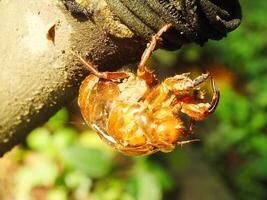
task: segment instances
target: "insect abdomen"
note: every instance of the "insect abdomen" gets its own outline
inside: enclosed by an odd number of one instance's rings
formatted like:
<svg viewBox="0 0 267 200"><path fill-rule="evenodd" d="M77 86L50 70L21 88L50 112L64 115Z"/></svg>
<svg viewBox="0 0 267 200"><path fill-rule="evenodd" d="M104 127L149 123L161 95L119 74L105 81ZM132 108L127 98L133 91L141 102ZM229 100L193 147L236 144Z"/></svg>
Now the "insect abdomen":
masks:
<svg viewBox="0 0 267 200"><path fill-rule="evenodd" d="M108 123L108 134L116 140L120 144L124 146L131 147L138 147L148 145L152 148L160 149L162 151L172 151L175 147L178 138L183 132L184 128L182 122L174 116L168 107L162 107L155 111L150 110L147 105L140 102L133 103L131 104L123 102L115 102L114 108L111 112L109 116Z"/></svg>
<svg viewBox="0 0 267 200"><path fill-rule="evenodd" d="M141 104L137 102L132 103L119 101L114 103L113 108L109 116L108 123L108 134L114 138L117 142L124 146L135 147L144 145L151 142L151 137L152 129L151 125L152 123L152 119L146 107Z"/></svg>

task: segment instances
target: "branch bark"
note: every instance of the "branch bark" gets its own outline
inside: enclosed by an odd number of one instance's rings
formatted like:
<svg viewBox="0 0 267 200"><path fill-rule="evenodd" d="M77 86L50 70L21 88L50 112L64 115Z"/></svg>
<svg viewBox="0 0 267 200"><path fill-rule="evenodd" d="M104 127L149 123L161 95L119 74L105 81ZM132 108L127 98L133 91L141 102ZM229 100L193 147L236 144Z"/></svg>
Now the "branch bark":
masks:
<svg viewBox="0 0 267 200"><path fill-rule="evenodd" d="M167 42L164 47L177 48L188 42L196 42L201 44L210 38L219 39L238 26L241 18L238 0L230 1L216 5L208 0L191 0L159 1L152 0L146 1L140 0L136 1L128 0L78 0L85 7L83 15L73 12L74 18L61 1L75 3L75 0L0 0L0 25L1 29L0 40L0 70L0 156L25 138L29 131L47 120L50 116L77 96L79 84L86 74L70 50L77 50L88 57L102 69L114 70L124 65L138 61L145 46L146 40L166 22L172 22L174 29L164 36Z"/></svg>

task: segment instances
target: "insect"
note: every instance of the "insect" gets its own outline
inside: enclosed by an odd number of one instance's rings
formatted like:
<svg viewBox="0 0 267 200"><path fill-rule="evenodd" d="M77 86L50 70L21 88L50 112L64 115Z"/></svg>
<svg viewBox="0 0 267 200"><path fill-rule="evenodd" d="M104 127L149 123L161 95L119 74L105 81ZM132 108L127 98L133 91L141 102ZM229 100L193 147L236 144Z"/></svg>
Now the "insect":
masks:
<svg viewBox="0 0 267 200"><path fill-rule="evenodd" d="M214 112L219 101L219 91L216 87L214 80L209 74L204 74L192 80L189 78L190 74L186 73L167 78L160 84L151 70L148 69L147 64L148 60L151 56L158 42L162 41L161 35L170 28L171 24L166 24L158 33L154 35L143 54L137 70L136 75L129 72L99 72L94 64L87 61L77 54L75 54L91 73L82 83L79 92L78 102L83 116L87 124L93 128L103 140L123 153L131 155L142 155L149 154L160 151L167 152L174 150L175 146L185 144L194 140L178 141L179 137L188 135L192 132L192 128L195 121L199 121L205 119L210 113ZM213 95L210 103L204 102L204 91L200 89L200 85L209 79L211 80ZM190 118L190 125L186 126L181 117L181 112Z"/></svg>

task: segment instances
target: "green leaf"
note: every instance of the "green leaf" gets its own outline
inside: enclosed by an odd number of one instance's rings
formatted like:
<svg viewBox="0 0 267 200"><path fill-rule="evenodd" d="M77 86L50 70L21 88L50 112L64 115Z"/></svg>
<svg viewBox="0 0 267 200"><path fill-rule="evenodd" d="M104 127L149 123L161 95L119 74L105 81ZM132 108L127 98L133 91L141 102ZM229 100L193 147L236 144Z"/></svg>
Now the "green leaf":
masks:
<svg viewBox="0 0 267 200"><path fill-rule="evenodd" d="M137 200L161 200L162 198L162 189L159 184L156 177L151 173L145 171L141 171L143 172L139 172L136 176L137 186Z"/></svg>
<svg viewBox="0 0 267 200"><path fill-rule="evenodd" d="M150 167L147 170L151 172L155 177L157 181L162 189L163 190L171 190L173 188L174 184L173 180L171 178L166 169L165 169L159 164L155 163L151 163Z"/></svg>
<svg viewBox="0 0 267 200"><path fill-rule="evenodd" d="M51 129L54 130L56 130L60 128L65 125L68 121L68 112L66 108L64 108L62 109L55 114L54 116L50 118L46 125Z"/></svg>
<svg viewBox="0 0 267 200"><path fill-rule="evenodd" d="M70 145L74 143L77 139L78 134L74 129L70 128L67 128L63 127L55 131L55 132L53 136L53 145L59 149L61 149Z"/></svg>
<svg viewBox="0 0 267 200"><path fill-rule="evenodd" d="M257 111L257 113L256 111L252 118L249 126L252 132L259 131L265 127L267 123L266 121L267 117L267 114L266 113L261 111Z"/></svg>
<svg viewBox="0 0 267 200"><path fill-rule="evenodd" d="M73 191L74 195L76 198L77 199L84 199L87 197L93 182L90 178L85 175L87 174L80 172L82 171L72 171L68 173L67 173L64 179L65 181L65 183L69 190Z"/></svg>
<svg viewBox="0 0 267 200"><path fill-rule="evenodd" d="M29 160L32 160L33 163L29 163L29 164L19 168L19 169L16 174L15 179L16 186L15 187L15 199L29 199L30 193L33 188L38 186L43 187L41 186L47 187L52 185L56 182L55 181L59 174L59 171L57 165L51 160L46 157L39 154L30 154L28 157Z"/></svg>
<svg viewBox="0 0 267 200"><path fill-rule="evenodd" d="M50 190L47 195L46 200L67 200L68 198L67 191L63 188L55 188L51 190Z"/></svg>
<svg viewBox="0 0 267 200"><path fill-rule="evenodd" d="M251 108L249 102L245 97L238 94L234 91L233 91L229 89L228 90L224 90L221 98L220 105L219 104L217 111L216 109L216 114L220 119L223 123L228 124L235 123L239 126L248 124L247 123L247 121L250 115L250 110Z"/></svg>
<svg viewBox="0 0 267 200"><path fill-rule="evenodd" d="M35 150L42 151L47 149L51 147L52 137L50 132L45 128L37 128L31 132L28 136L27 139L27 143L30 148Z"/></svg>
<svg viewBox="0 0 267 200"><path fill-rule="evenodd" d="M262 155L262 161L266 161L263 163L266 164L261 166L267 166L267 144L266 146L267 142L267 138L266 136L262 134L258 134L257 136L252 138L249 144L251 144L252 149L250 149L254 151L252 152L258 153L261 157ZM267 176L267 173L266 174Z"/></svg>
<svg viewBox="0 0 267 200"><path fill-rule="evenodd" d="M67 166L68 166L74 169L80 170L88 175L89 177L94 178L99 178L104 176L110 171L112 163L111 156L108 154L102 151L97 149L87 148L84 147L79 145L75 145L65 149L63 153L63 160Z"/></svg>

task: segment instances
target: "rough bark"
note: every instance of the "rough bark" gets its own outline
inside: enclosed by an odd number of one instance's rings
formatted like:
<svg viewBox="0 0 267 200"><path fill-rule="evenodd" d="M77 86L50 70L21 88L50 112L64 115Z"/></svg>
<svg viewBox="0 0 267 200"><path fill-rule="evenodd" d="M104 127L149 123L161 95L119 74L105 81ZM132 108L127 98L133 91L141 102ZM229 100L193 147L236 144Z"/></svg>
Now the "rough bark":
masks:
<svg viewBox="0 0 267 200"><path fill-rule="evenodd" d="M154 34L167 22L171 23L173 27L172 31L165 35L164 39L166 44L169 44L164 47L169 49L176 48L186 43L192 42L200 44L204 44L209 39L219 40L227 35L227 33L237 28L240 23L242 15L240 5L238 0L226 0L222 1L214 0L141 0L106 0L119 17L124 22L133 30L146 38L150 38L151 34Z"/></svg>

